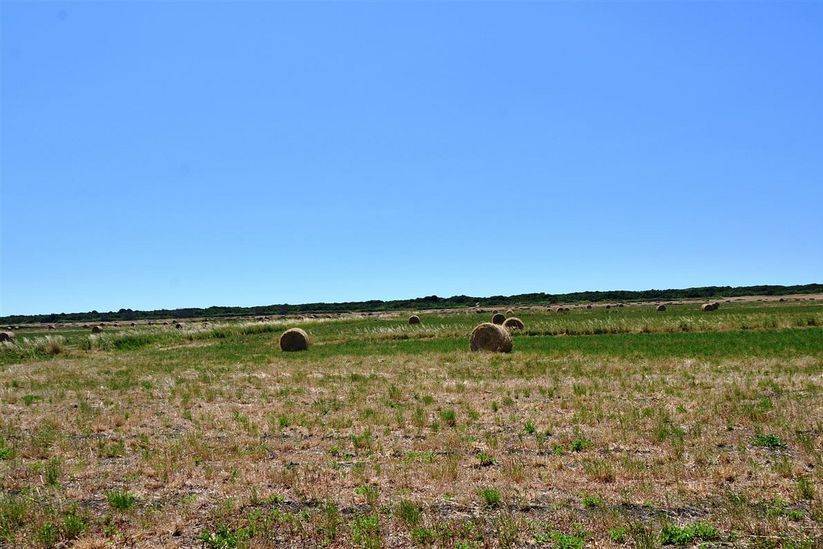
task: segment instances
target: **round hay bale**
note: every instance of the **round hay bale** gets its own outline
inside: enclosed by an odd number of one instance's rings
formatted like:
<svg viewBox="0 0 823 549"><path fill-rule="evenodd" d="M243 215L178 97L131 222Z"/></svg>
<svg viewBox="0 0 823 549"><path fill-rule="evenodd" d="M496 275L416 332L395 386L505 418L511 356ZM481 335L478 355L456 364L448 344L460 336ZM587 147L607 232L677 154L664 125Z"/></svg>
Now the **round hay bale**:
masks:
<svg viewBox="0 0 823 549"><path fill-rule="evenodd" d="M611 305L607 304L606 306L605 304L605 309L610 309L611 307Z"/></svg>
<svg viewBox="0 0 823 549"><path fill-rule="evenodd" d="M1 332L0 333L0 342L4 342L11 341L13 340L15 336L13 332L11 331L3 331Z"/></svg>
<svg viewBox="0 0 823 549"><path fill-rule="evenodd" d="M588 309L592 309L592 305L591 304L587 304L586 307Z"/></svg>
<svg viewBox="0 0 823 549"><path fill-rule="evenodd" d="M471 336L471 350L474 352L478 351L501 352L511 352L512 348L512 338L508 331L499 325L492 323L481 323L473 329Z"/></svg>
<svg viewBox="0 0 823 549"><path fill-rule="evenodd" d="M51 324L49 325L48 325L47 329L50 330L55 330L55 325Z"/></svg>
<svg viewBox="0 0 823 549"><path fill-rule="evenodd" d="M309 337L305 331L299 328L292 328L285 331L281 336L279 342L281 350L285 352L302 351L307 350L310 344Z"/></svg>
<svg viewBox="0 0 823 549"><path fill-rule="evenodd" d="M135 327L136 325L136 323L135 322L132 322L131 321L130 326Z"/></svg>
<svg viewBox="0 0 823 549"><path fill-rule="evenodd" d="M98 333L102 332L102 327L98 325L94 325L96 326L92 326L91 331L93 333Z"/></svg>
<svg viewBox="0 0 823 549"><path fill-rule="evenodd" d="M663 304L661 304L656 307L656 311L661 312L667 311L666 310L666 306Z"/></svg>
<svg viewBox="0 0 823 549"><path fill-rule="evenodd" d="M417 325L421 323L419 316L415 315L411 315L408 320L408 324L413 325Z"/></svg>
<svg viewBox="0 0 823 549"><path fill-rule="evenodd" d="M706 303L701 306L701 311L706 312L713 311L717 309L718 305L714 303Z"/></svg>
<svg viewBox="0 0 823 549"><path fill-rule="evenodd" d="M510 331L515 330L523 330L525 327L523 321L516 317L509 317L504 321L503 326Z"/></svg>
<svg viewBox="0 0 823 549"><path fill-rule="evenodd" d="M176 323L175 326L175 328L179 330L182 329L183 329L183 324L179 323Z"/></svg>
<svg viewBox="0 0 823 549"><path fill-rule="evenodd" d="M624 305L625 304L621 303L616 306L620 308L624 307Z"/></svg>
<svg viewBox="0 0 823 549"><path fill-rule="evenodd" d="M492 323L496 325L502 325L505 320L506 316L498 312L495 312L492 317Z"/></svg>
<svg viewBox="0 0 823 549"><path fill-rule="evenodd" d="M513 316L514 315L514 311L512 309L508 309L505 313L506 316L509 317Z"/></svg>

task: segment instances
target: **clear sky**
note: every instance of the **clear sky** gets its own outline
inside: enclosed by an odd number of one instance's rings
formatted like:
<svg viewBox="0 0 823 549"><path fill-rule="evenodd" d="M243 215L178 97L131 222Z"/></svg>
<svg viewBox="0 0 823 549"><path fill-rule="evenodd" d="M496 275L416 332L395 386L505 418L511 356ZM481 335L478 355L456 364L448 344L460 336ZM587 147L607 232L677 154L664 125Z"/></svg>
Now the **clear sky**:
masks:
<svg viewBox="0 0 823 549"><path fill-rule="evenodd" d="M823 3L621 3L617 4L413 3L2 3L2 268L0 314L402 298L429 295L484 295L600 289L646 289L706 285L823 282Z"/></svg>

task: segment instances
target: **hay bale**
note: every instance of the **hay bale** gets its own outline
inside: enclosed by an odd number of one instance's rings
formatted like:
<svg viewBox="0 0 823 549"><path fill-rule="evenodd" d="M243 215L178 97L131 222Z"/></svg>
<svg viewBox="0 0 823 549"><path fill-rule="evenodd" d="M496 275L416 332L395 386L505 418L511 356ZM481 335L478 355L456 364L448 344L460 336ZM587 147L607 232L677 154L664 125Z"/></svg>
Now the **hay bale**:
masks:
<svg viewBox="0 0 823 549"><path fill-rule="evenodd" d="M47 326L47 329L50 330L55 330L55 325L51 324Z"/></svg>
<svg viewBox="0 0 823 549"><path fill-rule="evenodd" d="M505 313L506 317L510 317L514 315L514 311L512 309L508 309Z"/></svg>
<svg viewBox="0 0 823 549"><path fill-rule="evenodd" d="M592 309L592 305L591 304L587 304L586 307L588 309Z"/></svg>
<svg viewBox="0 0 823 549"><path fill-rule="evenodd" d="M610 309L611 307L610 303L609 305L608 303L606 306L605 304L605 309Z"/></svg>
<svg viewBox="0 0 823 549"><path fill-rule="evenodd" d="M4 331L0 332L0 342L5 342L9 341L9 342L13 340L15 336L13 332L9 330L10 331Z"/></svg>
<svg viewBox="0 0 823 549"><path fill-rule="evenodd" d="M183 329L183 324L179 323L176 323L175 326L175 328L179 330L182 329Z"/></svg>
<svg viewBox="0 0 823 549"><path fill-rule="evenodd" d="M102 332L103 328L101 326L97 325L93 326L92 325L91 332L94 333L98 333Z"/></svg>
<svg viewBox="0 0 823 549"><path fill-rule="evenodd" d="M408 324L413 325L417 325L421 323L419 316L415 315L411 315L408 320Z"/></svg>
<svg viewBox="0 0 823 549"><path fill-rule="evenodd" d="M510 331L515 330L523 330L525 328L523 321L516 317L509 317L504 321L503 326Z"/></svg>
<svg viewBox="0 0 823 549"><path fill-rule="evenodd" d="M471 341L470 345L473 352L479 351L500 352L511 352L512 348L512 338L508 331L499 325L492 323L482 323L475 327L471 334Z"/></svg>
<svg viewBox="0 0 823 549"><path fill-rule="evenodd" d="M492 317L492 323L496 325L502 325L505 320L506 316L498 312L495 312Z"/></svg>
<svg viewBox="0 0 823 549"><path fill-rule="evenodd" d="M663 304L661 304L656 307L656 311L661 312L667 311L666 310L666 306Z"/></svg>
<svg viewBox="0 0 823 549"><path fill-rule="evenodd" d="M719 304L715 303L706 303L701 306L701 311L706 312L717 310L719 306Z"/></svg>
<svg viewBox="0 0 823 549"><path fill-rule="evenodd" d="M281 350L285 352L302 351L307 350L310 344L309 337L305 331L299 328L290 328L281 335L279 342Z"/></svg>
<svg viewBox="0 0 823 549"><path fill-rule="evenodd" d="M135 327L136 325L136 323L135 322L131 322L130 325L131 327Z"/></svg>

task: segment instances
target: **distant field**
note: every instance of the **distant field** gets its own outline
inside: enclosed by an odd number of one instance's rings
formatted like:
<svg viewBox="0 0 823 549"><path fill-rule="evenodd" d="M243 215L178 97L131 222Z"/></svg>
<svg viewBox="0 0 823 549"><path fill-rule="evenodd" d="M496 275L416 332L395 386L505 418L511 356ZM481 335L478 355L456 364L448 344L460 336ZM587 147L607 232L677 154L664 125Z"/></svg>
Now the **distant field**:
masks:
<svg viewBox="0 0 823 549"><path fill-rule="evenodd" d="M421 313L422 325L407 325L407 314L218 324L187 321L181 331L169 326L108 327L98 336L83 328L18 329L14 343L0 346L0 546L135 545L214 547L423 545L469 547L541 545L561 547L692 545L705 542L764 547L816 547L823 544L821 485L823 446L823 305L819 302L757 302L724 303L718 311L701 313L695 304L672 305L660 314L651 306L576 308L563 314L536 308L514 310L527 327L514 336L514 353L503 355L469 353L468 333L491 312ZM308 352L284 354L277 348L280 332L297 324L311 334L313 345Z"/></svg>

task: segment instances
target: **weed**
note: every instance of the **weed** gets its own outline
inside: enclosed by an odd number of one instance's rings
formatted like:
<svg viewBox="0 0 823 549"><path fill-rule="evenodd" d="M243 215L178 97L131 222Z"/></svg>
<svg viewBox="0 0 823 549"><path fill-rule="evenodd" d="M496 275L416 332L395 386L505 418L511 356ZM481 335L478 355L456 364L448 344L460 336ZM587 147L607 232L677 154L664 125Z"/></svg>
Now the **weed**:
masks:
<svg viewBox="0 0 823 549"><path fill-rule="evenodd" d="M422 515L422 510L420 506L408 500L404 499L397 504L394 513L408 528L416 527L420 522Z"/></svg>
<svg viewBox="0 0 823 549"><path fill-rule="evenodd" d="M783 449L788 446L781 440L779 436L772 434L765 434L759 433L753 437L752 441L754 445L772 449Z"/></svg>
<svg viewBox="0 0 823 549"><path fill-rule="evenodd" d="M136 501L136 497L127 491L118 490L115 490L107 492L106 497L109 504L114 510L124 511L133 507Z"/></svg>
<svg viewBox="0 0 823 549"><path fill-rule="evenodd" d="M500 492L496 489L488 487L484 487L479 490L479 494L483 503L487 507L498 507L501 502L501 496Z"/></svg>
<svg viewBox="0 0 823 549"><path fill-rule="evenodd" d="M713 526L704 522L697 522L681 527L671 524L664 526L661 532L660 540L663 545L684 545L692 543L696 541L711 541L719 539L719 531Z"/></svg>

